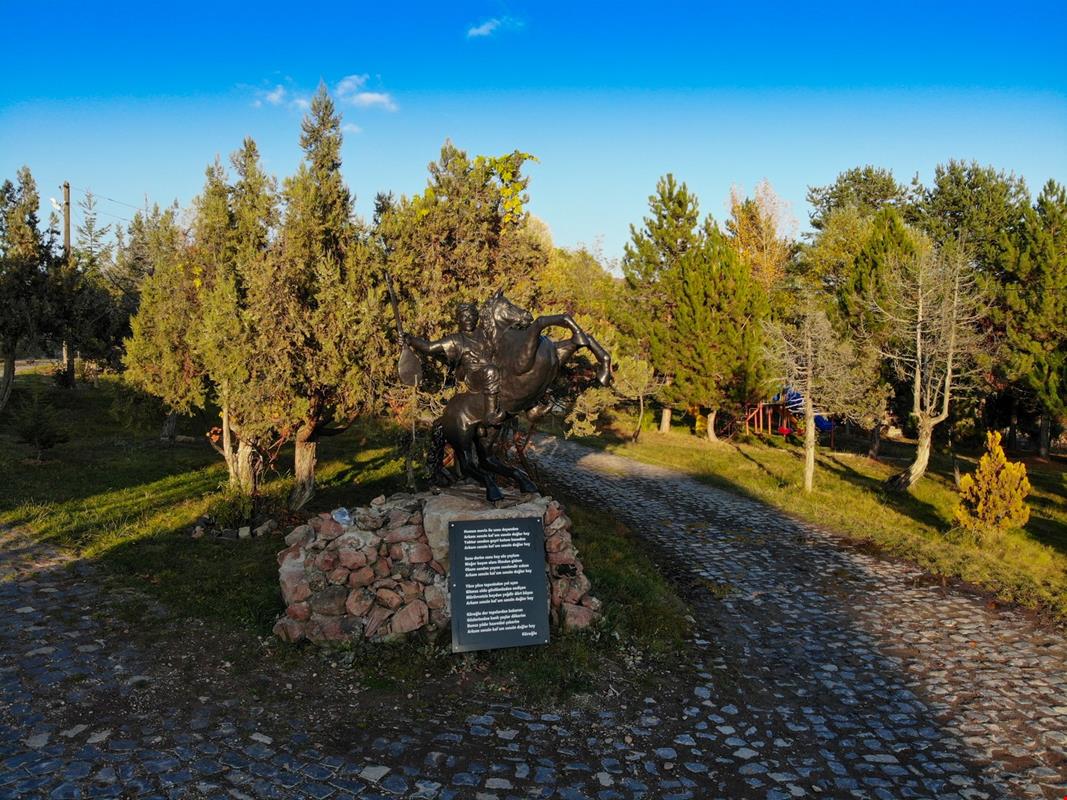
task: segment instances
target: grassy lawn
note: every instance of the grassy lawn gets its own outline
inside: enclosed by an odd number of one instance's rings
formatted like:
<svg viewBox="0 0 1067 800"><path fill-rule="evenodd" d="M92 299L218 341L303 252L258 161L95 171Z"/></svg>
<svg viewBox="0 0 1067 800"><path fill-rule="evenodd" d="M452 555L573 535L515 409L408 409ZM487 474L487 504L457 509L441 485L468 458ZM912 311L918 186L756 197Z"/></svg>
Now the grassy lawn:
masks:
<svg viewBox="0 0 1067 800"><path fill-rule="evenodd" d="M13 400L0 419L0 526L24 527L38 538L102 565L110 581L140 588L165 602L175 613L266 636L282 606L278 590L275 554L284 547L280 534L239 542L191 538L188 532L198 517L220 501L226 476L220 457L199 439L211 420L181 420L177 433L195 436L196 442L166 446L158 440L159 420L148 413L143 420L128 412L127 393L115 379L103 379L97 388L81 386L73 392L57 389L43 376L19 375ZM624 528L603 515L568 503L576 530L575 538L597 594L608 610L606 622L596 633L555 636L551 646L484 653L464 657L464 663L501 690L533 695L583 691L610 661L657 659L679 648L684 640L686 607ZM375 420L320 443L318 478L321 488L308 511L365 504L374 496L403 488L403 462L395 448L397 432ZM366 672L370 680L397 686L453 658L441 646L414 645L365 647L347 662ZM45 453L43 463L36 463L31 447L18 441L13 413L35 386L54 407L71 440ZM265 491L279 495L286 487L284 475L272 475ZM297 658L310 657L311 650L292 648ZM288 466L292 457L284 452L278 464Z"/></svg>
<svg viewBox="0 0 1067 800"><path fill-rule="evenodd" d="M808 496L802 490L803 449L778 437L744 442L709 443L678 427L668 434L645 432L637 445L611 430L602 436L584 438L581 442L642 461L675 468L709 484L754 497L799 518L819 524L912 561L936 574L965 580L995 593L1002 599L1045 610L1067 621L1067 470L1062 460L1044 464L1028 461L1028 473L1034 488L1029 500L1033 514L1025 530L1006 534L1000 542L981 548L960 539L951 532L957 498L948 455L934 454L930 472L905 496L884 492L881 482L907 464L912 448L905 443L884 442L882 459L874 462L858 452L832 452L827 446L819 449L814 491ZM978 453L960 457L962 472L974 470Z"/></svg>

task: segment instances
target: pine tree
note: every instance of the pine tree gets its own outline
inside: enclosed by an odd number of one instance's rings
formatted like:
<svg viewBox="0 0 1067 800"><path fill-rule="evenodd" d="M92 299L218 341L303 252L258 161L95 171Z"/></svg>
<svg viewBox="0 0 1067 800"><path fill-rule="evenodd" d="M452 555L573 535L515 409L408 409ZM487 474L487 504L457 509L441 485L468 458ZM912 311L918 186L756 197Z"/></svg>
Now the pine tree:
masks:
<svg viewBox="0 0 1067 800"><path fill-rule="evenodd" d="M819 187L808 187L807 200L812 207L810 218L812 227L817 230L825 229L833 212L849 209L861 216L869 216L884 208L904 209L911 201L908 188L897 182L890 170L869 165L849 169L839 174L831 185Z"/></svg>
<svg viewBox="0 0 1067 800"><path fill-rule="evenodd" d="M1042 411L1038 452L1048 458L1052 421L1067 418L1067 333L1063 324L1067 317L1067 193L1062 185L1050 180L1043 189L1033 209L1027 209L1017 249L1006 265L1002 294L1011 374L1035 395Z"/></svg>
<svg viewBox="0 0 1067 800"><path fill-rule="evenodd" d="M666 399L662 414L660 431L669 429L673 393L670 384L677 369L675 354L672 348L674 319L679 292L680 262L681 257L699 242L698 230L699 208L697 198L690 193L685 183L678 184L671 173L658 180L655 194L649 197L649 215L645 217L641 229L631 224L631 241L626 245L622 262L622 269L626 284L625 299L617 314L618 323L624 334L639 344L642 353L646 353L658 376L668 384L663 393Z"/></svg>
<svg viewBox="0 0 1067 800"><path fill-rule="evenodd" d="M709 218L703 227L701 240L680 257L674 320L668 341L675 367L673 384L665 390L674 401L708 410L707 438L714 441L716 414L725 407L736 410L750 400L761 389L763 365L761 325L767 312L766 296L728 239Z"/></svg>

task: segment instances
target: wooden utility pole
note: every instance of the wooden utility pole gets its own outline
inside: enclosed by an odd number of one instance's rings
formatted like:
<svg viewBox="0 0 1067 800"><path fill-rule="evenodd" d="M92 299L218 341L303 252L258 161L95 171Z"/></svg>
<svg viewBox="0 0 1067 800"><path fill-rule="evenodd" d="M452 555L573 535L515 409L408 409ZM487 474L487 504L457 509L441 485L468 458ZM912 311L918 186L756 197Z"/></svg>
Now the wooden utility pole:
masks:
<svg viewBox="0 0 1067 800"><path fill-rule="evenodd" d="M72 268L71 257L72 253L71 244L70 184L66 180L63 184L64 247L65 268L69 272ZM73 389L75 382L75 374L74 353L69 341L64 339L62 345L62 356L67 379L67 386Z"/></svg>

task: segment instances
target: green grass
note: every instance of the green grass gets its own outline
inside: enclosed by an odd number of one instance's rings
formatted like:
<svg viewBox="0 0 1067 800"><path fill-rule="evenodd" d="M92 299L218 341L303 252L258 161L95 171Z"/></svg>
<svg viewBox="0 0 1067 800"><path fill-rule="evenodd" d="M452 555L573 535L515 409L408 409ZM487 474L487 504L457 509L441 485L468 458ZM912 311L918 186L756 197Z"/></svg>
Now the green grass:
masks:
<svg viewBox="0 0 1067 800"><path fill-rule="evenodd" d="M935 452L929 473L906 495L885 492L882 481L905 466L913 448L905 443L884 443L883 460L873 461L858 453L833 452L827 447L819 447L814 492L806 494L802 491L803 449L778 437L737 442L709 443L677 428L668 434L645 432L637 445L613 431L581 442L642 461L678 469L706 483L756 498L799 518L813 522L912 561L937 575L961 579L995 593L1002 599L1045 610L1061 619L1067 619L1067 472L1062 461L1043 464L1031 461L1026 464L1034 490L1029 500L1033 516L1024 530L1006 533L1000 541L980 548L953 534L953 511L957 502L949 456ZM974 470L977 453L960 457L962 472ZM619 430L631 430L628 419Z"/></svg>
<svg viewBox="0 0 1067 800"><path fill-rule="evenodd" d="M189 532L198 517L223 500L226 473L220 459L199 437L211 419L181 420L178 433L197 437L196 443L161 445L156 420L150 413L130 422L128 391L114 378L103 379L96 388L80 386L73 392L56 389L46 377L23 374L16 379L16 406L35 384L59 410L71 440L46 453L42 464L34 463L30 446L18 442L11 413L0 413L0 507L0 526L18 526L47 542L102 565L108 578L121 586L137 587L165 603L175 613L266 636L282 607L277 586L276 552L283 547L279 536L234 542L190 538ZM551 645L452 657L442 645L360 646L343 657L346 664L362 673L368 684L396 687L412 684L427 672L478 675L483 683L501 692L558 696L588 689L599 674L621 659L631 663L672 653L683 644L686 608L627 531L604 515L568 503L576 530L576 541L598 596L607 608L606 621L596 632L554 636ZM376 420L320 442L317 479L321 488L308 509L314 511L364 504L376 495L403 489L403 461L396 449L398 431ZM284 475L272 474L265 489L268 494L283 495L287 482ZM313 657L311 648L290 648L292 658ZM279 465L291 464L291 455L283 451Z"/></svg>

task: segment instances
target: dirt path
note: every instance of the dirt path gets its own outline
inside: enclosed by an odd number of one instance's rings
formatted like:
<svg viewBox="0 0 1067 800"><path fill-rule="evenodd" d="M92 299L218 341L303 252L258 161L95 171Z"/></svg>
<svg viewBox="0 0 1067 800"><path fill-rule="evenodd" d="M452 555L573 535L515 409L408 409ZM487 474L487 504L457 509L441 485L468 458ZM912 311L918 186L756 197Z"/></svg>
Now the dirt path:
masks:
<svg viewBox="0 0 1067 800"><path fill-rule="evenodd" d="M719 643L725 657L720 669L737 677L742 690L727 724L739 748L757 752L747 759L757 776L792 771L783 754L807 753L804 773L832 775L837 797L857 788L864 797L978 797L992 781L995 796L1067 797L1067 638L1062 630L1043 626L1017 610L988 610L980 597L931 584L917 568L859 552L828 533L797 522L763 504L700 483L681 474L557 440L543 440L534 457L539 468L593 504L609 510L664 551L683 576L706 583L708 592L699 617L706 637Z"/></svg>

